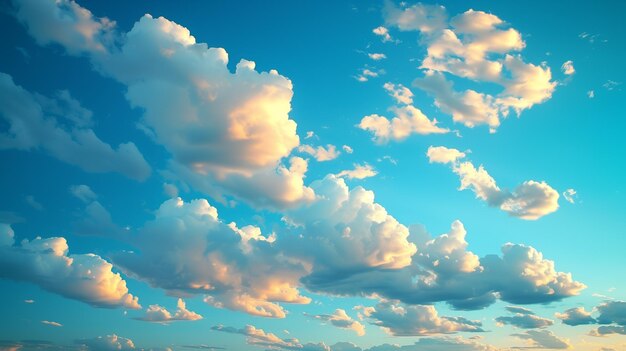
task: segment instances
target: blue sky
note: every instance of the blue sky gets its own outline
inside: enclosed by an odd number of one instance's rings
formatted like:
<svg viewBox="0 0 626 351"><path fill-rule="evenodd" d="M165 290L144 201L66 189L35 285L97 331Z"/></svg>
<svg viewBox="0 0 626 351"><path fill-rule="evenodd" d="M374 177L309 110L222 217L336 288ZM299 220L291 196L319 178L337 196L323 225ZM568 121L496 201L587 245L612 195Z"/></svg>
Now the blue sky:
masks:
<svg viewBox="0 0 626 351"><path fill-rule="evenodd" d="M387 351L544 349L619 350L626 348L626 284L624 280L625 158L623 106L625 72L619 59L624 54L622 14L626 7L618 2L354 2L189 2L184 4L141 1L126 4L90 1L14 0L1 3L0 100L0 292L2 299L0 349L62 349L101 350L154 349Z"/></svg>

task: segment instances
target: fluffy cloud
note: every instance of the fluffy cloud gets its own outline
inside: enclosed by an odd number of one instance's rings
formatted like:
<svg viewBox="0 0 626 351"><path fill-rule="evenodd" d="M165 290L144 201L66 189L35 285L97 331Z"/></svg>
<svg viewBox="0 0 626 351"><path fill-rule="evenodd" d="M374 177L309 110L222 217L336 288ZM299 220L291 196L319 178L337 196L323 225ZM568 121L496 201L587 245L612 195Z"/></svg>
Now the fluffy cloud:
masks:
<svg viewBox="0 0 626 351"><path fill-rule="evenodd" d="M487 255L481 258L467 250L466 232L462 222L455 221L449 233L432 238L420 226L411 226L410 237L417 247L417 253L412 256L411 265L395 270L383 269L353 270L350 274L328 271L303 278L302 280L310 290L341 295L373 295L392 300L398 300L408 304L429 304L444 301L459 310L472 310L484 308L495 302L497 298L509 303L520 304L546 303L560 300L566 297L576 295L587 286L572 279L571 274L556 271L553 261L545 259L542 254L532 247L509 243L502 246L502 255Z"/></svg>
<svg viewBox="0 0 626 351"><path fill-rule="evenodd" d="M502 316L496 318L496 322L503 325L506 324L512 325L516 327L526 329L543 328L548 326L553 325L553 321L545 318L540 317L536 315L531 311L527 309L519 307L513 306L508 306L507 309L515 315L511 316Z"/></svg>
<svg viewBox="0 0 626 351"><path fill-rule="evenodd" d="M396 115L390 120L384 116L374 114L363 117L357 127L373 134L373 140L379 144L384 144L391 140L400 141L405 139L413 134L427 135L428 134L441 134L448 133L450 130L437 126L437 119L431 120L417 108L411 105L396 106L389 109Z"/></svg>
<svg viewBox="0 0 626 351"><path fill-rule="evenodd" d="M407 88L401 84L394 84L389 82L385 83L383 87L396 101L399 104L411 105L413 102L413 93Z"/></svg>
<svg viewBox="0 0 626 351"><path fill-rule="evenodd" d="M207 44L197 42L188 29L164 18L145 15L125 34L116 33L113 28L106 28L111 35L123 37L117 45L106 43L101 35L89 36L100 46L114 45L110 50L77 50L88 53L98 71L119 81L127 86L126 97L132 106L143 110L142 129L157 142L163 145L172 155L169 170L171 175L216 198L231 194L258 206L283 207L312 199L312 193L303 185L304 169L301 165L284 167L282 162L299 143L295 122L289 118L293 93L291 81L274 70L267 72L256 72L254 61L240 60L233 73L228 69L228 53L223 48L209 48ZM97 19L87 10L70 1L49 2L44 5L51 8L49 12L25 12L17 17L29 28L39 23L51 30L62 32L57 36L47 36L40 31L30 31L39 41L60 43L71 53L75 53L73 43L64 39L69 36L81 36L85 26L77 25L72 21L56 21L57 17L70 17L79 12L87 23L108 23L107 19ZM17 8L26 8L31 2L27 0L14 0ZM254 200L264 198L261 204Z"/></svg>
<svg viewBox="0 0 626 351"><path fill-rule="evenodd" d="M417 336L439 334L446 334L464 331L465 332L483 332L482 325L479 321L473 321L460 317L439 317L437 312L434 306L412 305L406 305L391 301L382 301L374 307L362 307L363 315L371 320L372 324L380 326L390 334L397 336Z"/></svg>
<svg viewBox="0 0 626 351"><path fill-rule="evenodd" d="M495 15L479 11L470 10L449 19L446 9L441 6L418 4L408 7L397 7L391 1L385 5L384 14L387 24L403 31L419 31L421 35L421 42L426 46L427 54L422 61L420 68L424 69L425 77L416 80L415 85L435 97L435 102L444 112L452 115L454 120L469 127L485 124L494 132L500 124L500 119L507 116L512 109L519 115L522 111L550 98L556 85L551 79L550 68L524 62L519 53L525 46L520 33ZM469 89L462 92L453 91L452 84L444 78L443 72L477 82L494 83L501 87L500 93L493 95Z"/></svg>
<svg viewBox="0 0 626 351"><path fill-rule="evenodd" d="M69 248L65 239L61 237L45 238L38 237L31 241L24 239L19 246L13 246L13 231L3 225L0 237L0 277L13 280L31 282L46 290L99 307L122 307L134 309L140 308L137 298L127 292L126 282L121 278L119 273L112 272L112 265L97 255L91 254L76 254L68 255Z"/></svg>
<svg viewBox="0 0 626 351"><path fill-rule="evenodd" d="M14 83L12 77L0 72L0 117L9 124L8 132L0 133L0 149L12 149L25 150L43 149L52 156L62 161L79 167L88 172L100 173L107 172L117 172L137 180L144 180L150 175L151 169L133 142L121 143L116 149L99 139L92 129L86 127L86 115L90 115L74 100L66 93L60 95L66 100L49 98L32 94ZM71 128L63 127L69 123Z"/></svg>
<svg viewBox="0 0 626 351"><path fill-rule="evenodd" d="M145 224L131 240L130 244L138 248L141 254L124 252L113 255L113 261L129 274L147 282L152 286L162 288L175 295L194 294L206 294L205 302L215 306L243 311L254 315L283 318L286 314L279 302L296 303L309 303L309 299L300 295L297 289L299 277L305 273L303 267L279 252L273 243L274 238L263 236L259 228L251 226L239 227L234 223L227 224L218 219L217 209L213 207L204 199L184 203L179 197L164 202L155 213L155 218Z"/></svg>
<svg viewBox="0 0 626 351"><path fill-rule="evenodd" d="M569 340L559 338L550 331L546 330L529 330L522 334L515 334L511 335L523 340L527 340L529 347L533 348L548 349L567 349L572 348L568 341Z"/></svg>
<svg viewBox="0 0 626 351"><path fill-rule="evenodd" d="M76 340L76 344L81 345L85 347L90 351L117 351L134 350L135 346L132 340L112 334L103 337L101 336L94 338L90 339L86 339Z"/></svg>
<svg viewBox="0 0 626 351"><path fill-rule="evenodd" d="M599 315L597 319L599 324L609 324L614 323L622 326L626 326L626 301L608 301L604 303L596 307L596 308L599 313Z"/></svg>
<svg viewBox="0 0 626 351"><path fill-rule="evenodd" d="M597 322L595 318L592 317L590 312L587 312L583 307L579 307L573 308L567 310L562 313L555 313L555 317L561 320L564 324L572 326L582 325L587 324L594 324Z"/></svg>
<svg viewBox="0 0 626 351"><path fill-rule="evenodd" d="M336 309L334 313L330 314L322 314L314 315L304 314L310 317L316 319L326 322L328 322L334 326L340 328L353 330L357 335L361 336L365 335L365 328L360 322L356 321L349 316L347 314L344 309Z"/></svg>
<svg viewBox="0 0 626 351"><path fill-rule="evenodd" d="M298 151L308 154L314 157L318 162L329 161L337 158L341 154L334 145L329 144L325 147L321 146L316 147L316 148L309 145L301 145L298 147Z"/></svg>
<svg viewBox="0 0 626 351"><path fill-rule="evenodd" d="M362 165L358 164L354 164L354 169L350 170L344 170L340 172L335 176L339 177L347 177L350 179L363 179L376 176L378 173L374 168L374 167L366 163Z"/></svg>
<svg viewBox="0 0 626 351"><path fill-rule="evenodd" d="M476 197L486 202L489 206L497 207L513 216L528 220L536 220L557 210L558 206L559 193L543 181L539 182L533 180L525 181L512 191L500 189L491 175L486 171L482 165L477 168L469 161L459 161L466 155L458 150L444 147L434 147L430 146L427 153L430 162L445 163L452 163L452 170L459 176L461 183L459 190L470 189L475 193Z"/></svg>
<svg viewBox="0 0 626 351"><path fill-rule="evenodd" d="M161 306L157 305L150 305L146 311L144 316L136 319L145 321L152 322L164 323L174 321L193 321L202 319L203 317L195 312L189 311L186 307L184 300L179 298L177 302L177 310L173 316L168 310Z"/></svg>

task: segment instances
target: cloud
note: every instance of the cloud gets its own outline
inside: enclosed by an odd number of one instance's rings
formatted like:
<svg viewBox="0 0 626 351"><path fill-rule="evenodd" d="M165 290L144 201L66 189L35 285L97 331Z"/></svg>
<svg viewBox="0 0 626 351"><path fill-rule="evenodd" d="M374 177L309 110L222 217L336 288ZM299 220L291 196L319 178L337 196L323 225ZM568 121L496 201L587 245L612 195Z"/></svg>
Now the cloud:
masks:
<svg viewBox="0 0 626 351"><path fill-rule="evenodd" d="M407 88L401 84L394 84L388 82L383 85L383 87L396 101L399 104L411 105L413 102L413 93Z"/></svg>
<svg viewBox="0 0 626 351"><path fill-rule="evenodd" d="M411 105L403 105L405 106L393 107L390 110L396 115L390 120L384 116L374 114L363 117L357 127L363 130L370 131L373 135L373 140L378 144L384 144L391 140L396 141L401 141L413 134L427 135L430 134L444 134L450 131L444 128L439 127L436 119L431 120L417 108Z"/></svg>
<svg viewBox="0 0 626 351"><path fill-rule="evenodd" d="M376 35L379 36L383 42L388 42L393 41L392 37L391 37L387 28L383 26L380 26L375 28L371 31Z"/></svg>
<svg viewBox="0 0 626 351"><path fill-rule="evenodd" d="M427 151L427 156L430 163L454 163L460 159L465 158L466 153L460 151L456 149L444 147L445 146L430 146Z"/></svg>
<svg viewBox="0 0 626 351"><path fill-rule="evenodd" d="M312 156L319 162L329 161L336 159L341 153L337 151L336 146L329 144L325 147L321 146L316 147L316 148L309 145L301 145L298 147L298 151L308 154Z"/></svg>
<svg viewBox="0 0 626 351"><path fill-rule="evenodd" d="M108 44L113 40L115 23L107 18L96 19L90 11L80 6L73 0L47 1L21 0L14 2L16 8L15 17L25 25L29 33L41 45L56 43L62 45L69 53L74 54L90 53L95 54L106 52Z"/></svg>
<svg viewBox="0 0 626 351"><path fill-rule="evenodd" d="M119 351L134 350L135 346L132 340L112 334L103 337L101 336L95 338L89 339L83 339L74 341L76 344L81 345L85 347L90 351Z"/></svg>
<svg viewBox="0 0 626 351"><path fill-rule="evenodd" d="M272 236L263 236L259 228L252 226L239 227L234 223L226 224L218 218L217 209L203 199L185 202L178 197L164 202L155 213L155 218L144 224L130 240L130 244L138 249L140 253L123 252L113 255L113 261L127 273L156 287L164 289L171 295L206 294L204 301L216 307L241 311L254 315L282 318L287 314L279 303L307 303L311 300L298 293L298 278L304 274L304 268L298 263L285 257L274 245Z"/></svg>
<svg viewBox="0 0 626 351"><path fill-rule="evenodd" d="M189 311L186 307L184 300L179 298L177 302L177 310L173 316L168 310L161 306L157 305L150 305L146 311L144 316L135 319L144 321L153 322L164 323L174 321L192 321L201 320L203 317L195 312Z"/></svg>
<svg viewBox="0 0 626 351"><path fill-rule="evenodd" d="M511 335L523 340L527 340L531 348L552 349L567 349L572 348L568 340L559 338L550 331L546 330L529 330L522 334L513 334ZM517 347L520 348L527 348L525 347Z"/></svg>
<svg viewBox="0 0 626 351"><path fill-rule="evenodd" d="M372 324L382 327L388 333L395 336L418 336L438 334L448 334L458 332L483 332L482 323L478 321L473 321L460 317L439 317L437 312L434 306L422 305L406 305L391 301L381 301L374 307L362 307L364 316L370 319Z"/></svg>
<svg viewBox="0 0 626 351"><path fill-rule="evenodd" d="M373 60L376 61L382 60L387 58L387 56L383 53L368 53L368 57Z"/></svg>
<svg viewBox="0 0 626 351"><path fill-rule="evenodd" d="M596 308L599 313L597 320L599 324L609 324L614 323L622 326L626 326L626 301L614 300L616 301L608 301L596 307Z"/></svg>
<svg viewBox="0 0 626 351"><path fill-rule="evenodd" d="M115 79L127 87L126 97L130 104L144 111L140 126L152 139L165 147L172 157L169 163L169 175L191 185L201 191L223 201L223 196L235 196L256 206L278 208L290 206L312 199L312 193L302 184L305 168L298 166L298 172L285 167L283 161L299 143L295 122L289 116L293 92L291 81L274 70L259 72L255 70L255 63L244 59L237 63L233 73L228 67L228 53L223 48L211 48L206 44L197 42L187 28L161 17L155 18L147 14L138 21L128 33L116 33L112 27L108 29L112 36L124 37L120 41L108 43L99 35L92 38L102 47L112 46L109 50L85 50L99 73ZM73 16L73 12L80 12L87 22L99 23L109 20L95 18L89 11L72 2L70 7L63 1L45 5L53 8L48 12L36 13L26 12L18 18L29 28L36 22L54 22L63 38L53 36L47 39L65 47L69 53L74 53L72 43L62 39L68 36L81 35L82 26L77 26L71 21L54 21L57 16ZM31 31L31 35L40 39L46 35ZM19 8L28 0L14 0Z"/></svg>
<svg viewBox="0 0 626 351"><path fill-rule="evenodd" d="M69 189L69 190L72 195L80 200L85 203L91 203L91 202L96 200L97 196L89 186L82 184L80 185L72 185Z"/></svg>
<svg viewBox="0 0 626 351"><path fill-rule="evenodd" d="M430 162L445 163L451 163L453 172L459 176L461 183L459 190L471 189L478 199L484 200L489 206L498 208L512 216L527 220L535 220L556 211L558 206L559 193L543 181L539 182L533 180L525 181L512 191L503 190L498 187L494 178L486 171L482 165L477 168L469 161L459 161L466 155L458 150L444 147L434 147L430 146L427 153Z"/></svg>
<svg viewBox="0 0 626 351"><path fill-rule="evenodd" d="M55 327L62 327L63 325L57 322L52 321L42 320L41 323L47 325L49 325Z"/></svg>
<svg viewBox="0 0 626 351"><path fill-rule="evenodd" d="M251 345L262 347L290 349L302 349L302 346L297 339L290 339L284 340L272 333L267 333L262 329L257 328L251 325L247 325L245 328L239 329L232 327L220 325L211 327L211 330L234 334L238 334L246 336L247 338L246 342Z"/></svg>
<svg viewBox="0 0 626 351"><path fill-rule="evenodd" d="M594 90L589 90L587 93L588 98L593 99L595 97L595 93Z"/></svg>
<svg viewBox="0 0 626 351"><path fill-rule="evenodd" d="M137 298L127 292L126 282L119 274L112 271L113 266L109 262L94 254L76 254L68 255L69 248L65 238L60 237L44 238L37 237L31 241L24 239L19 246L13 246L13 231L4 226L0 234L0 277L17 281L23 281L33 283L48 291L95 306L108 308L121 307L136 309L140 308Z"/></svg>
<svg viewBox="0 0 626 351"><path fill-rule="evenodd" d="M446 9L441 6L418 4L408 7L399 7L388 1L383 12L387 24L403 31L419 31L421 35L420 43L426 46L427 53L420 66L425 76L416 80L414 85L424 90L435 98L435 103L444 113L451 114L454 120L468 127L486 124L493 133L500 124L500 120L508 116L511 109L519 115L523 111L550 98L557 84L551 80L550 68L524 62L520 54L526 45L520 33L495 15L479 11L470 10L449 19ZM460 92L454 91L451 82L444 77L443 72L476 82L482 87L495 83L502 89L495 95L470 89Z"/></svg>
<svg viewBox="0 0 626 351"><path fill-rule="evenodd" d="M24 197L26 203L34 209L40 211L44 209L43 205L36 200L33 195L28 195Z"/></svg>
<svg viewBox="0 0 626 351"><path fill-rule="evenodd" d="M567 310L562 313L555 313L555 317L562 320L563 324L573 326L589 324L594 324L597 322L595 318L592 317L590 312L588 312L582 307L578 307L576 308L572 308Z"/></svg>
<svg viewBox="0 0 626 351"><path fill-rule="evenodd" d="M577 197L577 193L575 189L569 188L570 189L566 189L563 193L563 196L566 200L567 201L573 204L575 203Z"/></svg>
<svg viewBox="0 0 626 351"><path fill-rule="evenodd" d="M497 299L514 304L548 303L579 294L586 286L572 279L571 274L557 271L554 262L544 258L542 254L532 247L519 244L508 243L502 246L500 255L490 254L481 258L467 250L466 231L461 221L454 221L449 232L432 238L421 226L411 226L409 236L417 251L411 258L411 264L400 269L354 269L343 273L337 268L319 272L303 278L303 282L310 291L346 296L376 296L391 300L398 300L407 304L430 304L444 301L459 310L474 310L484 308L494 303ZM347 256L342 250L329 258L321 256L325 262ZM308 248L312 245L300 244Z"/></svg>
<svg viewBox="0 0 626 351"><path fill-rule="evenodd" d="M343 145L342 147L343 151L347 153L348 154L352 154L354 150L353 149L353 148L348 145Z"/></svg>
<svg viewBox="0 0 626 351"><path fill-rule="evenodd" d="M350 179L363 179L376 176L379 173L370 165L366 163L362 165L358 164L354 164L354 169L350 170L344 170L335 175L340 178L343 177L347 177Z"/></svg>
<svg viewBox="0 0 626 351"><path fill-rule="evenodd" d="M14 83L12 77L0 72L0 117L9 124L8 132L0 133L0 149L16 149L26 151L36 149L43 149L52 156L64 162L77 166L85 171L95 173L116 172L137 180L144 180L150 175L151 169L133 142L121 144L115 149L98 138L92 129L87 128L69 118L61 123L60 118L78 114L84 114L77 102L73 104L67 104L63 109L59 103L51 109L52 102L41 104L42 99L53 101L42 96L32 94ZM63 125L69 123L72 128L66 129Z"/></svg>
<svg viewBox="0 0 626 351"><path fill-rule="evenodd" d="M617 334L626 335L626 326L621 326L612 325L608 326L601 326L596 329L590 331L589 335L594 336L600 337L613 334Z"/></svg>
<svg viewBox="0 0 626 351"><path fill-rule="evenodd" d="M340 328L353 330L357 335L361 336L365 335L365 328L360 322L356 321L349 316L347 314L344 309L336 309L334 313L330 314L320 314L316 315L304 314L310 317L316 319L326 322L328 322L334 326Z"/></svg>
<svg viewBox="0 0 626 351"><path fill-rule="evenodd" d="M515 315L511 316L502 316L495 319L497 323L502 325L506 324L525 329L544 328L553 325L553 321L548 319L537 316L531 311L527 309L519 307L513 306L508 306L507 309Z"/></svg>
<svg viewBox="0 0 626 351"><path fill-rule="evenodd" d="M562 72L566 75L572 75L575 73L575 69L573 63L573 61L569 60L565 62L564 62L561 67Z"/></svg>

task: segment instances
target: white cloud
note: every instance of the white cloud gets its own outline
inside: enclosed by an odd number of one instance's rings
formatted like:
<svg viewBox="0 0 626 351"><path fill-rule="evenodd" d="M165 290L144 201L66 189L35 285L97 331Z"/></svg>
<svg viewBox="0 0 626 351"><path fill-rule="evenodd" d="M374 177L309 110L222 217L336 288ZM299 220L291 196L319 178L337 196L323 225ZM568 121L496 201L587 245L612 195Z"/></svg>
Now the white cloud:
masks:
<svg viewBox="0 0 626 351"><path fill-rule="evenodd" d="M595 97L595 93L594 90L589 90L587 93L588 98L593 99Z"/></svg>
<svg viewBox="0 0 626 351"><path fill-rule="evenodd" d="M376 61L382 60L387 58L387 56L383 53L368 53L368 57L373 60Z"/></svg>
<svg viewBox="0 0 626 351"><path fill-rule="evenodd" d="M343 145L342 147L343 151L347 153L348 154L352 154L354 150L353 149L353 148L348 145Z"/></svg>
<svg viewBox="0 0 626 351"><path fill-rule="evenodd" d="M391 37L387 28L383 26L381 26L374 28L372 31L375 35L380 36L382 41L384 42L388 42L393 41L392 37Z"/></svg>
<svg viewBox="0 0 626 351"><path fill-rule="evenodd" d="M85 339L77 340L76 343L80 345L84 346L90 351L119 351L134 350L135 346L132 340L112 334L103 337L101 336L95 338L89 339Z"/></svg>
<svg viewBox="0 0 626 351"><path fill-rule="evenodd" d="M387 117L374 114L363 117L357 126L361 129L371 132L373 135L373 140L379 144L384 144L391 140L400 141L405 139L413 134L427 135L428 134L441 134L449 132L450 130L437 126L437 119L431 120L417 108L411 105L403 105L405 106L394 107L390 110L396 114L390 121Z"/></svg>
<svg viewBox="0 0 626 351"><path fill-rule="evenodd" d="M569 188L570 189L566 189L563 193L563 196L566 200L567 201L573 204L576 202L577 194L576 190Z"/></svg>
<svg viewBox="0 0 626 351"><path fill-rule="evenodd" d="M482 165L477 168L469 161L459 161L466 155L458 150L444 147L434 147L430 146L427 153L430 162L451 163L453 172L459 176L461 183L459 190L470 189L475 193L476 197L484 201L490 206L499 208L510 215L527 220L536 220L557 210L559 194L545 182L538 182L533 180L525 181L512 191L503 190L498 187L494 178L486 171Z"/></svg>
<svg viewBox="0 0 626 351"><path fill-rule="evenodd" d="M411 105L413 102L413 93L407 88L401 84L395 84L387 82L382 86L396 101L399 104Z"/></svg>
<svg viewBox="0 0 626 351"><path fill-rule="evenodd" d="M172 315L168 310L161 306L157 305L150 305L146 311L144 316L136 319L151 322L165 323L173 321L193 321L202 319L203 317L195 312L189 311L186 307L184 300L179 298L177 302L177 308L176 312Z"/></svg>
<svg viewBox="0 0 626 351"><path fill-rule="evenodd" d="M41 323L47 325L49 325L55 327L61 327L64 326L60 323L52 321L44 320L42 320Z"/></svg>
<svg viewBox="0 0 626 351"><path fill-rule="evenodd" d="M522 111L550 98L556 85L551 79L550 68L524 62L519 53L526 46L520 33L495 15L479 11L470 10L449 19L445 7L419 4L404 8L396 7L391 1L385 5L384 15L387 23L404 31L419 31L421 35L421 42L426 46L427 54L422 61L420 68L424 70L425 76L416 80L414 84L434 97L436 105L444 112L452 115L454 120L470 127L487 124L492 132L496 130L500 123L500 119L506 117L511 109L519 115ZM454 91L451 83L443 77L443 72L480 83L495 83L501 87L501 91L495 95L484 93L469 89L463 92Z"/></svg>
<svg viewBox="0 0 626 351"><path fill-rule="evenodd" d="M263 236L259 228L252 226L239 227L234 223L226 224L218 218L217 210L204 199L196 200L186 203L179 198L166 200L155 213L155 218L142 226L131 243L142 253L121 252L113 256L113 261L125 271L155 287L163 288L172 295L205 294L205 302L217 307L242 311L254 315L282 318L287 314L279 303L308 303L310 299L300 295L298 278L304 274L304 268L298 263L288 259L276 249L273 236Z"/></svg>
<svg viewBox="0 0 626 351"><path fill-rule="evenodd" d="M34 95L14 83L12 77L0 72L0 118L4 119L9 125L8 132L0 133L0 149L11 149L26 150L43 149L52 156L62 161L79 167L88 172L100 173L107 172L117 172L137 180L145 180L150 174L152 170L135 145L131 142L121 144L115 149L98 138L94 131L70 120L71 128L66 129L59 120L60 116L84 115L79 104L51 104L52 100L39 95ZM39 102L45 99L49 101L44 104Z"/></svg>
<svg viewBox="0 0 626 351"><path fill-rule="evenodd" d="M13 246L13 232L5 226L0 233L2 236L0 250L0 277L18 281L24 281L33 283L46 290L99 307L122 307L134 309L140 308L137 298L127 292L126 282L119 274L112 271L113 266L99 256L92 254L76 254L68 255L69 248L65 239L61 237L43 238L38 237L30 241L24 239L19 246Z"/></svg>
<svg viewBox="0 0 626 351"><path fill-rule="evenodd" d="M347 177L350 179L363 179L376 176L379 173L370 165L366 163L362 165L358 164L354 164L354 169L350 170L344 170L340 172L335 176L339 177Z"/></svg>
<svg viewBox="0 0 626 351"><path fill-rule="evenodd" d="M347 329L354 331L357 335L361 336L365 335L365 328L360 322L356 321L349 316L347 314L344 309L337 309L331 314L322 314L314 315L304 314L312 318L327 322L338 328Z"/></svg>
<svg viewBox="0 0 626 351"><path fill-rule="evenodd" d="M312 156L319 162L329 161L336 159L341 153L337 151L336 146L329 144L325 146L327 147L322 146L314 147L310 145L301 145L298 147L298 151L308 154Z"/></svg>
<svg viewBox="0 0 626 351"><path fill-rule="evenodd" d="M434 306L416 305L406 305L391 301L381 301L374 307L362 307L363 315L371 320L372 324L377 325L381 327L390 334L396 336L418 336L438 334L446 334L458 332L483 332L481 321L473 321L460 317L440 317L437 312Z"/></svg>
<svg viewBox="0 0 626 351"><path fill-rule="evenodd" d="M572 75L575 73L575 69L573 63L573 61L569 60L565 62L564 62L561 67L562 72L566 75Z"/></svg>

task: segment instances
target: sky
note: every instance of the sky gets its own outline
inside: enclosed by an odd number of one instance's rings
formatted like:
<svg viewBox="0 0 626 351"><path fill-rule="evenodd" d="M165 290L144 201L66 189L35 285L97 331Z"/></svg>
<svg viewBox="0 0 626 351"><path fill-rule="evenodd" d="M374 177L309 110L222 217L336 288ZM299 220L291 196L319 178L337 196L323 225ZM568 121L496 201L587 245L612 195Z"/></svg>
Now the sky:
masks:
<svg viewBox="0 0 626 351"><path fill-rule="evenodd" d="M626 3L615 1L455 1L443 2L353 1L188 1L183 4L163 1L5 0L0 2L0 306L0 350L208 350L397 351L556 349L592 351L626 350L626 204L626 155L623 65Z"/></svg>

